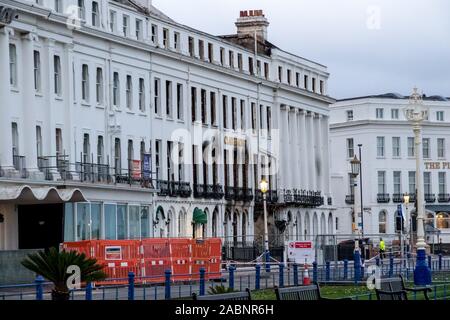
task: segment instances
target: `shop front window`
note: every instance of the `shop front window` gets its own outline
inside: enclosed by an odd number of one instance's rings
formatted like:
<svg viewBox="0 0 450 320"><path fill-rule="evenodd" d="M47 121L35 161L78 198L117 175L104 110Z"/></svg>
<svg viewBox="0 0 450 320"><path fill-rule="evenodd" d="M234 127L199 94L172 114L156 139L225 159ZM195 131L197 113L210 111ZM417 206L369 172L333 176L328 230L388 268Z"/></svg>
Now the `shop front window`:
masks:
<svg viewBox="0 0 450 320"><path fill-rule="evenodd" d="M76 237L77 241L90 240L90 204L88 203L78 203L77 206L77 232Z"/></svg>
<svg viewBox="0 0 450 320"><path fill-rule="evenodd" d="M117 208L117 238L118 240L122 240L127 239L128 230L127 225L127 205L118 205Z"/></svg>
<svg viewBox="0 0 450 320"><path fill-rule="evenodd" d="M74 207L73 203L67 203L65 204L64 217L64 241L67 242L71 242L75 241L74 226L75 221L74 220L75 217L74 212Z"/></svg>
<svg viewBox="0 0 450 320"><path fill-rule="evenodd" d="M129 206L129 239L139 239L140 237L140 213L139 215L140 207L138 206Z"/></svg>
<svg viewBox="0 0 450 320"><path fill-rule="evenodd" d="M116 207L118 207L114 204L105 204L104 210L105 212L105 239L108 240L116 240L117 238L117 218Z"/></svg>

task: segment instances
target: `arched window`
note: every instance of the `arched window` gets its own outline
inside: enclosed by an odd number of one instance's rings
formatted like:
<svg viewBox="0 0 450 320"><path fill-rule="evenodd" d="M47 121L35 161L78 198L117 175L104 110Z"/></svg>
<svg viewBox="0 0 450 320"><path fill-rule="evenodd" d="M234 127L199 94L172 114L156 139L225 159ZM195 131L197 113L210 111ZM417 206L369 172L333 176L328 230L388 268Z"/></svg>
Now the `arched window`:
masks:
<svg viewBox="0 0 450 320"><path fill-rule="evenodd" d="M386 227L387 215L386 211L382 210L384 211L380 211L379 216L379 233L381 234L385 234L386 232Z"/></svg>
<svg viewBox="0 0 450 320"><path fill-rule="evenodd" d="M183 210L182 209L179 213L178 220L178 233L180 237L185 237L187 236L186 227L187 227L186 222L187 221L186 216L186 212Z"/></svg>
<svg viewBox="0 0 450 320"><path fill-rule="evenodd" d="M242 241L245 245L246 242L247 230L247 212L244 211L242 217Z"/></svg>
<svg viewBox="0 0 450 320"><path fill-rule="evenodd" d="M332 235L333 233L334 235L333 224L333 218L332 213L329 213L328 220L328 234Z"/></svg>
<svg viewBox="0 0 450 320"><path fill-rule="evenodd" d="M300 240L302 235L303 235L302 222L301 212L297 212L296 225L296 236L297 234L296 240Z"/></svg>
<svg viewBox="0 0 450 320"><path fill-rule="evenodd" d="M318 235L318 228L319 228L318 224L318 220L317 213L314 213L313 220L313 235L316 236Z"/></svg>
<svg viewBox="0 0 450 320"><path fill-rule="evenodd" d="M214 211L213 210L212 221L212 237L218 237L218 208L216 207Z"/></svg>
<svg viewBox="0 0 450 320"><path fill-rule="evenodd" d="M325 214L323 213L321 214L320 225L320 232L319 234L323 235L327 234L326 229L326 223Z"/></svg>
<svg viewBox="0 0 450 320"><path fill-rule="evenodd" d="M305 216L305 224L304 228L305 232L304 231L305 239L306 240L308 240L308 238L311 234L310 229L310 219L308 211Z"/></svg>

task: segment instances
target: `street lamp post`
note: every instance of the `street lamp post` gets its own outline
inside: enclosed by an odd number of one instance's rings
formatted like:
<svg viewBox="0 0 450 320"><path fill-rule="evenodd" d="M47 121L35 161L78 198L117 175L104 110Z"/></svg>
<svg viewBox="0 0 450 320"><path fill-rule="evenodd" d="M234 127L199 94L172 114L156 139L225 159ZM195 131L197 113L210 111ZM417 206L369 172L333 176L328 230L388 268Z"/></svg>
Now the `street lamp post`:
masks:
<svg viewBox="0 0 450 320"><path fill-rule="evenodd" d="M417 198L417 250L416 254L417 256L416 267L414 271L414 279L415 285L427 285L431 284L431 272L426 263L426 246L424 228L424 194L422 182L422 173L420 160L422 154L420 146L421 146L421 128L423 121L428 118L428 109L423 104L422 96L418 93L418 89L414 87L414 91L410 99L409 106L404 109L406 119L412 123L415 139L416 172Z"/></svg>
<svg viewBox="0 0 450 320"><path fill-rule="evenodd" d="M412 248L411 241L412 241L411 234L410 234L412 229L410 216L409 215L409 211L410 195L407 193L406 192L403 198L405 206L405 211L406 228L405 232L407 236L407 253L409 253L410 252Z"/></svg>
<svg viewBox="0 0 450 320"><path fill-rule="evenodd" d="M359 244L359 220L357 198L358 194L357 193L357 178L360 172L360 162L356 155L354 157L350 162L351 166L351 171L354 183L354 215L356 224L355 231L355 237L354 260L354 272L355 280L358 281L360 280L361 272L361 254Z"/></svg>
<svg viewBox="0 0 450 320"><path fill-rule="evenodd" d="M357 178L360 173L360 162L356 155L353 158L350 163L351 165L351 171L354 183L354 214L356 227L355 230L358 234L359 232L359 224L358 205L356 200L357 198L357 187L358 185L356 181ZM355 235L355 254L358 250L358 255L359 253L359 244L358 237L359 236Z"/></svg>
<svg viewBox="0 0 450 320"><path fill-rule="evenodd" d="M264 242L265 258L266 264L265 266L266 272L270 272L270 257L269 246L268 231L268 227L267 206L267 202L266 197L268 190L268 183L264 178L260 183L260 191L262 192L263 198L264 223Z"/></svg>
<svg viewBox="0 0 450 320"><path fill-rule="evenodd" d="M363 240L364 240L364 214L363 195L362 188L363 184L362 175L363 175L362 170L362 144L358 144L359 150L359 167L360 187L360 197L361 217L361 232Z"/></svg>

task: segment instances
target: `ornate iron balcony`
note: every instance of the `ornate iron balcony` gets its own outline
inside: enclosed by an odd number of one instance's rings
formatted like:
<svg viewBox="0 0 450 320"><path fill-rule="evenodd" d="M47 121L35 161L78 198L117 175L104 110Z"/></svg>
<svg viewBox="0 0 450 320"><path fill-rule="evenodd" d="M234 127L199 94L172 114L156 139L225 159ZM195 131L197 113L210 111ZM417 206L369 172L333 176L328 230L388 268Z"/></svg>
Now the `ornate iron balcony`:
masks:
<svg viewBox="0 0 450 320"><path fill-rule="evenodd" d="M377 193L377 202L380 203L389 203L390 201L390 195L386 193L387 194L383 193L379 193L378 195Z"/></svg>
<svg viewBox="0 0 450 320"><path fill-rule="evenodd" d="M233 187L227 186L225 189L225 200L230 201L236 200L235 199L235 188Z"/></svg>
<svg viewBox="0 0 450 320"><path fill-rule="evenodd" d="M404 201L404 195L399 193L395 193L397 194L393 194L393 202L396 203L403 203Z"/></svg>
<svg viewBox="0 0 450 320"><path fill-rule="evenodd" d="M157 180L157 188L158 190L157 195L160 196L168 196L169 194L169 182L166 180Z"/></svg>
<svg viewBox="0 0 450 320"><path fill-rule="evenodd" d="M207 194L206 189L206 185L200 184L194 184L194 198L205 198Z"/></svg>
<svg viewBox="0 0 450 320"><path fill-rule="evenodd" d="M244 200L245 202L249 202L253 201L254 198L253 191L251 188L244 188Z"/></svg>
<svg viewBox="0 0 450 320"><path fill-rule="evenodd" d="M425 194L425 199L426 203L432 203L436 202L436 198L435 194Z"/></svg>
<svg viewBox="0 0 450 320"><path fill-rule="evenodd" d="M438 202L442 203L446 203L450 202L450 194L439 194L438 197Z"/></svg>

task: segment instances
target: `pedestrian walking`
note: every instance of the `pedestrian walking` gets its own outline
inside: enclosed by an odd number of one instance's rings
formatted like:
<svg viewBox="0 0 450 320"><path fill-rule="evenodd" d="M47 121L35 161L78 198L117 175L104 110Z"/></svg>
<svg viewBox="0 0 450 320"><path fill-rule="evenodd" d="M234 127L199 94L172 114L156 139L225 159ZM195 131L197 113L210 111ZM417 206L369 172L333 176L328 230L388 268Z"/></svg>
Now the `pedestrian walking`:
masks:
<svg viewBox="0 0 450 320"><path fill-rule="evenodd" d="M384 259L385 255L385 243L383 239L381 237L380 240L379 248L380 254L380 259Z"/></svg>

